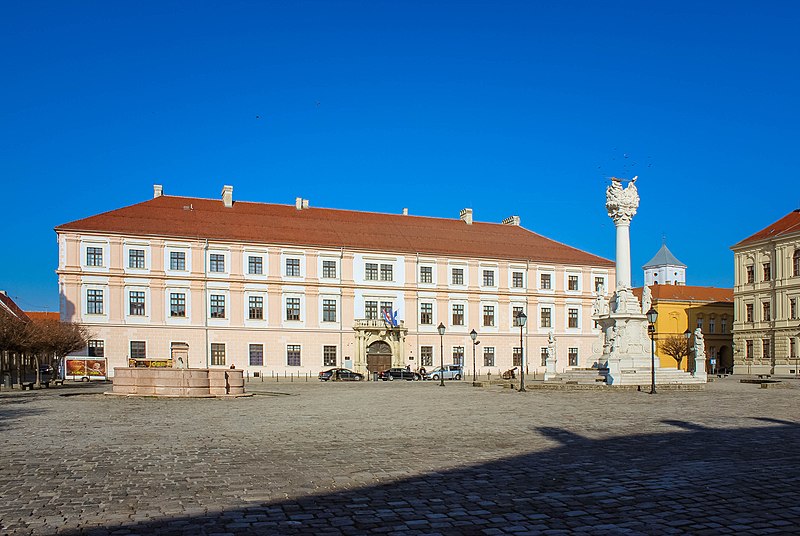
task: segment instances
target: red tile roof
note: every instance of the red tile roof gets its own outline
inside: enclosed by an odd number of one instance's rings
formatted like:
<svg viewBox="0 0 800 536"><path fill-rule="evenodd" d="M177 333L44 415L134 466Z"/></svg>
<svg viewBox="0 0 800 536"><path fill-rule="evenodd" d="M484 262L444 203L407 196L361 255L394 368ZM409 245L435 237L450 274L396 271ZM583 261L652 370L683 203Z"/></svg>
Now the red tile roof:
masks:
<svg viewBox="0 0 800 536"><path fill-rule="evenodd" d="M227 209L220 200L167 196L161 196L147 201L58 226L55 231L86 231L127 235L192 238L253 243L354 249L361 250L460 256L613 267L612 261L549 239L518 226L489 223L475 223L468 225L461 220L316 208L297 210L296 206L246 202L237 202Z"/></svg>
<svg viewBox="0 0 800 536"><path fill-rule="evenodd" d="M41 320L60 321L60 312L34 312L28 311L24 313L31 319L34 320Z"/></svg>
<svg viewBox="0 0 800 536"><path fill-rule="evenodd" d="M30 320L24 311L4 292L0 292L0 308L12 314L18 318L26 322Z"/></svg>
<svg viewBox="0 0 800 536"><path fill-rule="evenodd" d="M650 288L654 303L660 300L671 301L688 301L711 302L726 302L733 303L733 288L723 288L699 286L673 285L653 285L648 288ZM642 291L642 287L632 289L637 298L641 298Z"/></svg>
<svg viewBox="0 0 800 536"><path fill-rule="evenodd" d="M797 232L800 232L800 209L796 209L777 221L756 233L734 245L733 248L752 242L772 238Z"/></svg>

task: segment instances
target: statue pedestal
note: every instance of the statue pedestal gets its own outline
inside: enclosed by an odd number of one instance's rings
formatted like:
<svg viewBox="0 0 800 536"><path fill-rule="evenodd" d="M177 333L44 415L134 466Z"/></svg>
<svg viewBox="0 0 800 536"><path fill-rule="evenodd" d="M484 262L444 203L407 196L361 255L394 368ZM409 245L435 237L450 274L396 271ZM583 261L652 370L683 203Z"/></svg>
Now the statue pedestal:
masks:
<svg viewBox="0 0 800 536"><path fill-rule="evenodd" d="M546 368L544 376L544 380L547 381L552 379L556 377L556 360L555 356L552 357L548 355L546 362Z"/></svg>

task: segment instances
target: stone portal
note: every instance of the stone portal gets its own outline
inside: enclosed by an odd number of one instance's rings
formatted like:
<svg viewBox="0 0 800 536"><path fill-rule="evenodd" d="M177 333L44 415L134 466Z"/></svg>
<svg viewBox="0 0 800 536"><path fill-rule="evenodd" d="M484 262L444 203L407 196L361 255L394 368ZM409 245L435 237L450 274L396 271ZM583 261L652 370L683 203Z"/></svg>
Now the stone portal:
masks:
<svg viewBox="0 0 800 536"><path fill-rule="evenodd" d="M356 340L355 353L353 361L353 369L358 373L376 372L394 367L404 367L406 363L405 356L405 341L408 330L404 327L404 323L400 321L397 326L393 326L382 320L372 319L360 319L355 321L354 328Z"/></svg>

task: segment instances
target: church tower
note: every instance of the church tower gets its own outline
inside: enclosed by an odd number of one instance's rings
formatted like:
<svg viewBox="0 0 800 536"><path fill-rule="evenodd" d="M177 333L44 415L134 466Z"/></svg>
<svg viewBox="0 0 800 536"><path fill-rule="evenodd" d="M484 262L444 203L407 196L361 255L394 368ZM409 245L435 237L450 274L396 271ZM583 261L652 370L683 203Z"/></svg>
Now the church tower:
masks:
<svg viewBox="0 0 800 536"><path fill-rule="evenodd" d="M664 243L657 253L648 263L643 266L645 286L650 286L655 284L678 285L686 285L686 265L679 261L670 251Z"/></svg>

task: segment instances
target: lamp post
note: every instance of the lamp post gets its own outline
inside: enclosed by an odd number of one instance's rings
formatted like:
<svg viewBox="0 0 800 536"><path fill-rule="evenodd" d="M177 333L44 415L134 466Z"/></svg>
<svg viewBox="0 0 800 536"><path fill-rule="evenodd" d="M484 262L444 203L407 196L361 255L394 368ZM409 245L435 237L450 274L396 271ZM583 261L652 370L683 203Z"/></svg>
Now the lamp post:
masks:
<svg viewBox="0 0 800 536"><path fill-rule="evenodd" d="M473 329L470 333L470 337L473 343L473 386L476 386L477 379L476 378L476 348L480 341L477 341L477 332Z"/></svg>
<svg viewBox="0 0 800 536"><path fill-rule="evenodd" d="M689 365L688 360L692 352L692 350L689 346L689 341L691 338L692 334L691 329L687 328L683 335L686 341L687 347L687 370L689 369Z"/></svg>
<svg viewBox="0 0 800 536"><path fill-rule="evenodd" d="M440 335L440 386L445 386L444 379L443 354L443 336L445 333L446 329L442 322L437 328L437 330Z"/></svg>
<svg viewBox="0 0 800 536"><path fill-rule="evenodd" d="M655 324L658 314L656 310L652 306L646 314L647 320L649 324L647 329L651 339L651 389L650 394L656 394L655 369L654 339L655 331Z"/></svg>
<svg viewBox="0 0 800 536"><path fill-rule="evenodd" d="M525 392L524 374L525 370L524 354L523 339L523 329L526 323L527 317L524 312L520 312L517 316L517 320L519 324L520 328L520 373L520 386L518 392Z"/></svg>

